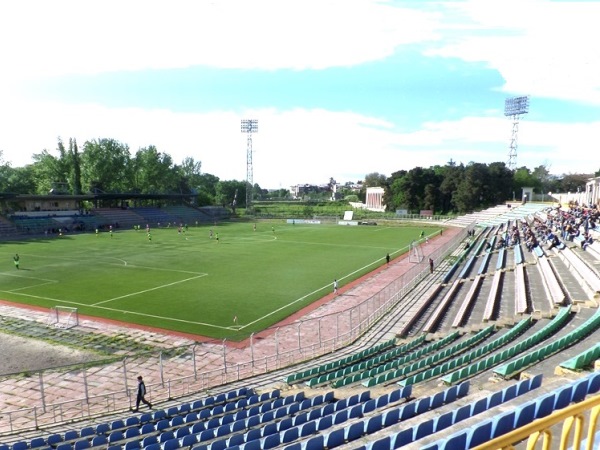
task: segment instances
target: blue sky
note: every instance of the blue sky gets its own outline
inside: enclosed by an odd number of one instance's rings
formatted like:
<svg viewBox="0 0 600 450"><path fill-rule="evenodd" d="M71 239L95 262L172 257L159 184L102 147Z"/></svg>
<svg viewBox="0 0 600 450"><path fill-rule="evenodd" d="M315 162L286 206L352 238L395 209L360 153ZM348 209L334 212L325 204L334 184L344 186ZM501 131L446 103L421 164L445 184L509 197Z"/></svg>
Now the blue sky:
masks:
<svg viewBox="0 0 600 450"><path fill-rule="evenodd" d="M443 165L450 160L460 163L507 161L512 124L502 113L506 97L530 95L530 113L520 119L517 166L547 166L552 174L600 170L600 53L597 49L600 2L567 2L540 0L469 1L274 0L122 1L108 0L100 2L26 0L1 4L0 51L0 148L4 160L17 167L31 162L32 154L55 149L57 138L76 138L80 145L88 139L111 137L129 145L132 153L141 147L155 145L179 163L188 155L202 162L202 170L224 179L246 179L246 135L240 132L240 119L258 119L260 131L253 136L254 182L265 188L286 188L292 184L358 181L371 171L386 174L419 166Z"/></svg>

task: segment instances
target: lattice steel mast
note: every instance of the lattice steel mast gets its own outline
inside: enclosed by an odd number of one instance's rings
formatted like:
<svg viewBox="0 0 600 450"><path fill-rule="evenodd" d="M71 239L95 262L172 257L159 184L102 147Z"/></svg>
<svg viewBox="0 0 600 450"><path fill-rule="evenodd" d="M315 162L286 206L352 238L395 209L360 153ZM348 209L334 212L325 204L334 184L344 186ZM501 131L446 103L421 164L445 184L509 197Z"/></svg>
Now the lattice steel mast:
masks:
<svg viewBox="0 0 600 450"><path fill-rule="evenodd" d="M508 156L507 167L511 170L516 170L517 148L517 142L519 123L520 116L527 113L529 108L529 96L522 96L520 97L507 98L505 101L505 108L504 115L512 118L513 124Z"/></svg>
<svg viewBox="0 0 600 450"><path fill-rule="evenodd" d="M247 166L246 189L246 211L251 210L252 204L253 177L252 138L252 133L258 132L258 120L254 119L243 119L241 122L241 133L247 133Z"/></svg>

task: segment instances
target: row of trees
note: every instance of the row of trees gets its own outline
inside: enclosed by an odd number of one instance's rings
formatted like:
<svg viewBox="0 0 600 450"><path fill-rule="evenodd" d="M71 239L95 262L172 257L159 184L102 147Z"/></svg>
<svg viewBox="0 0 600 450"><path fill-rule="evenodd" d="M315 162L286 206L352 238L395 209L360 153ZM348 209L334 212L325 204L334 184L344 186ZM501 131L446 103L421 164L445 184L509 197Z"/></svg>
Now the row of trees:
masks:
<svg viewBox="0 0 600 450"><path fill-rule="evenodd" d="M188 194L197 195L199 205L217 204L230 205L236 195L239 200L245 199L246 185L244 181L221 181L217 176L201 172L201 162L187 156L180 164L175 164L170 155L160 151L154 146L141 148L132 154L128 146L113 139L102 139L86 141L80 150L75 139L69 139L67 146L59 139L56 151L52 153L46 150L33 155L33 163L22 167L12 167L7 163L3 163L0 152L0 192L22 194L34 194L43 195L48 193L77 195L87 193Z"/></svg>
<svg viewBox="0 0 600 450"><path fill-rule="evenodd" d="M600 176L600 170L594 174L573 174L561 176L551 175L546 167L542 165L532 171L525 167L512 171L502 162L487 164L478 163L458 164L451 161L443 166L435 166L427 168L417 167L410 170L394 172L389 178L377 173L368 174L365 179L365 188L371 186L384 186L384 202L389 210L407 209L414 213L423 210L432 210L440 214L471 211L502 203L508 200L521 200L522 187L533 187L535 193L542 194L565 192L576 192L584 188L587 180L593 176Z"/></svg>
<svg viewBox="0 0 600 450"><path fill-rule="evenodd" d="M56 151L52 153L46 150L34 155L32 164L14 168L3 162L0 150L0 191L21 194L45 194L52 193L76 194L90 193L191 194L196 196L199 205L231 205L245 207L246 181L220 180L217 176L201 172L201 162L189 157L177 165L169 155L152 146L141 148L132 154L128 146L113 139L102 139L86 141L80 151L76 139L69 139L67 146L59 139ZM441 214L469 211L520 198L522 187L533 187L536 193L576 191L583 188L589 176L600 176L600 170L594 174L574 174L561 177L551 175L546 166L540 166L531 171L524 166L512 172L503 162L458 164L451 161L443 166L421 167L395 172L389 177L376 173L367 174L362 184L362 191L357 193L354 188L356 184L350 182L336 189L347 200L364 200L366 188L372 186L382 186L385 190L384 202L389 210L407 209L413 212L426 209ZM284 189L269 193L256 184L252 187L254 199L289 199L290 192ZM327 184L309 199L315 200L330 200L335 181L332 177Z"/></svg>

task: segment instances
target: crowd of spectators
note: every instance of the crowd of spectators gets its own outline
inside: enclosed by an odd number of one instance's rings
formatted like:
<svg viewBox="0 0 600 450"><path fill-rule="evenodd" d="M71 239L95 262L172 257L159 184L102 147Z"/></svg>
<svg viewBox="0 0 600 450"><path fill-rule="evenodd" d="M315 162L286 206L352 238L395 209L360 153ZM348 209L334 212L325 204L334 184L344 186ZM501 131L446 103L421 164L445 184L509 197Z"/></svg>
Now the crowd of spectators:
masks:
<svg viewBox="0 0 600 450"><path fill-rule="evenodd" d="M530 225L526 226L530 229L524 232L525 237L529 236L527 248L531 251L537 245L537 242L548 245L548 249L556 247L560 248L568 242L573 242L581 245L582 249L585 250L595 242L594 233L600 233L600 210L596 207L584 207L576 204L572 204L567 208L557 207L547 212L545 218L535 218Z"/></svg>

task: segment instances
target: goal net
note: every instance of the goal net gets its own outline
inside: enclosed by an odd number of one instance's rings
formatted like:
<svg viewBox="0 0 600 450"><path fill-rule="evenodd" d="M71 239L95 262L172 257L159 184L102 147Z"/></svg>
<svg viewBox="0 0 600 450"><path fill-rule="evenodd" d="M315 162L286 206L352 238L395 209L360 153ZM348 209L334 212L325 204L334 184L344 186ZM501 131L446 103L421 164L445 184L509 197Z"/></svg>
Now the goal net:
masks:
<svg viewBox="0 0 600 450"><path fill-rule="evenodd" d="M79 325L78 309L74 307L60 306L56 306L51 308L48 316L47 325L57 327L55 328L69 329Z"/></svg>
<svg viewBox="0 0 600 450"><path fill-rule="evenodd" d="M412 241L409 248L409 262L414 263L419 263L423 261L423 255L420 243L416 241Z"/></svg>

